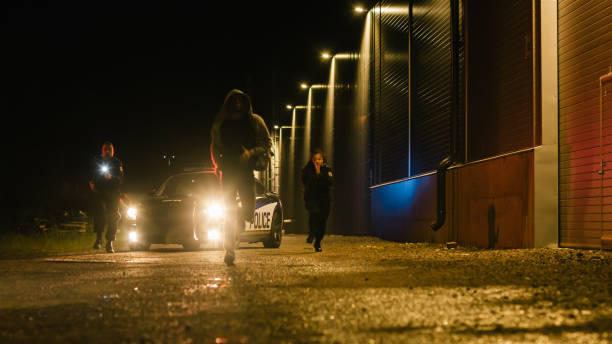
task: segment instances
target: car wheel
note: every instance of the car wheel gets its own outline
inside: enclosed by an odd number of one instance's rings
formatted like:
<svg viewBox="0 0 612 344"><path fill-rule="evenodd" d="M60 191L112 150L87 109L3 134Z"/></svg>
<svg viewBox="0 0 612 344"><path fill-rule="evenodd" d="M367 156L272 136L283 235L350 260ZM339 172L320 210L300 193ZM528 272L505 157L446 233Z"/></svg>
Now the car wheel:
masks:
<svg viewBox="0 0 612 344"><path fill-rule="evenodd" d="M282 240L282 218L279 211L275 211L273 217L272 221L272 225L269 236L263 243L264 247L269 248L279 248Z"/></svg>
<svg viewBox="0 0 612 344"><path fill-rule="evenodd" d="M195 251L200 249L200 241L193 239L188 239L188 240L182 243L183 248L188 251Z"/></svg>
<svg viewBox="0 0 612 344"><path fill-rule="evenodd" d="M129 244L129 249L132 251L145 251L149 250L151 244L149 243L137 243L133 244Z"/></svg>

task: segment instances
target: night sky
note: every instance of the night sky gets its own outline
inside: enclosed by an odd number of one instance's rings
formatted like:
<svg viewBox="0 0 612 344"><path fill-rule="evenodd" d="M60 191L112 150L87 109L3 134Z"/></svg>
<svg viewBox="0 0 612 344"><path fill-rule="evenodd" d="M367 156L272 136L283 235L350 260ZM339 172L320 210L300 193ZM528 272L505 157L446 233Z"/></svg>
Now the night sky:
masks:
<svg viewBox="0 0 612 344"><path fill-rule="evenodd" d="M263 116L270 128L275 123L288 124L290 113L283 109L286 103L303 104L307 95L299 89L298 82L327 82L329 64L317 58L321 51L341 52L358 50L364 17L352 13L356 2L341 0L329 1L277 2L97 1L21 1L3 3L2 38L4 65L2 78L7 89L3 95L5 107L4 146L10 162L9 177L5 179L10 194L21 202L52 197L59 188L68 193L86 186L88 162L105 140L115 143L117 156L124 161L128 178L132 185L153 185L163 169L162 153L174 153L182 166L200 166L208 162L209 131L212 118L219 108L226 93L233 88L243 89L252 97L255 111Z"/></svg>

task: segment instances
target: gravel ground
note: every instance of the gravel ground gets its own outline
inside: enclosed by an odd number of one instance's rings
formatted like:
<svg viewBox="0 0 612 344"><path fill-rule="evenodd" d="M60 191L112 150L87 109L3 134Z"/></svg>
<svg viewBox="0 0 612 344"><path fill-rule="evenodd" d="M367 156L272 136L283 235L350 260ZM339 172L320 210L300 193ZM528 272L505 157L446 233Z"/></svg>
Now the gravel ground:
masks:
<svg viewBox="0 0 612 344"><path fill-rule="evenodd" d="M536 343L612 343L612 252L562 249L494 250L447 249L439 245L390 243L375 238L330 236L324 240L324 253L314 253L304 242L304 236L286 236L281 249L264 249L257 245L247 245L237 253L237 266L229 268L222 264L222 251L183 252L173 247L162 247L149 252L86 255L30 260L0 261L0 342L157 343Z"/></svg>

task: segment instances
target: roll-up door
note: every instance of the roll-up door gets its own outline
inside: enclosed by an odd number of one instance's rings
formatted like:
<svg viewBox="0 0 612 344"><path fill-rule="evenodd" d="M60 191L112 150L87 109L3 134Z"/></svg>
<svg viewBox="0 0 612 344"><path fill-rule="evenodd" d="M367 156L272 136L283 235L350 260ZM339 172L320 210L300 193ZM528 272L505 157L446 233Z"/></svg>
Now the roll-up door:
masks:
<svg viewBox="0 0 612 344"><path fill-rule="evenodd" d="M412 39L412 50L413 92L411 118L411 175L435 170L439 162L450 153L450 125L452 81L451 66L451 40L450 1L444 0L415 0L413 4Z"/></svg>
<svg viewBox="0 0 612 344"><path fill-rule="evenodd" d="M609 93L612 85L609 80L600 84L600 77L608 73L612 62L612 2L607 0L580 1L576 0L558 0L559 123L560 211L560 245L566 247L583 247L598 248L602 246L602 237L612 230L612 124L611 103Z"/></svg>
<svg viewBox="0 0 612 344"><path fill-rule="evenodd" d="M468 90L467 135L467 155L469 162L534 146L534 137L532 23L532 0L499 1L481 0L468 0L466 12L467 22L467 53L468 73L467 86Z"/></svg>

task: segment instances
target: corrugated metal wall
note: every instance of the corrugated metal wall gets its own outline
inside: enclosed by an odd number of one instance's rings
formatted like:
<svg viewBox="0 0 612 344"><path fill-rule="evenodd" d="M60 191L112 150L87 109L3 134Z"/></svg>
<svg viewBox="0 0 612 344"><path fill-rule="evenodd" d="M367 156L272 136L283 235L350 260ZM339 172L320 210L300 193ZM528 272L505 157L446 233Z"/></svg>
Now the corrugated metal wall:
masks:
<svg viewBox="0 0 612 344"><path fill-rule="evenodd" d="M332 191L332 209L330 214L328 230L330 234L342 234L347 235L366 234L361 214L367 213L367 208L363 204L355 203L354 199L362 195L357 188L356 176L362 174L358 172L359 166L354 152L360 148L354 137L356 129L352 121L356 118L353 111L354 88L339 88L334 90L334 133L333 138L334 158L332 167L335 173L334 184ZM348 85L355 79L356 65L351 61L335 61L335 79L336 85ZM358 179L360 188L364 188L368 181ZM359 211L359 215L354 213Z"/></svg>
<svg viewBox="0 0 612 344"><path fill-rule="evenodd" d="M464 162L466 146L465 142L466 126L465 96L466 84L465 80L466 56L466 49L465 45L466 41L466 32L465 28L466 24L465 17L465 0L461 0L458 4L458 41L456 47L458 50L458 79L457 102L458 109L456 125L457 125L456 131L457 139L456 155L457 162Z"/></svg>
<svg viewBox="0 0 612 344"><path fill-rule="evenodd" d="M604 97L605 113L602 132L600 129L600 96L599 77L609 72L612 61L612 1L605 0L580 1L576 0L558 0L558 6L559 124L560 204L560 246L601 248L601 236L612 229L612 115L610 106L612 102L609 95ZM605 173L603 177L597 173L601 168L601 160L606 162ZM603 134L603 149L600 149L600 133ZM612 91L610 85L603 85L608 87L608 92Z"/></svg>
<svg viewBox="0 0 612 344"><path fill-rule="evenodd" d="M451 59L450 2L446 0L414 0L411 5L410 1L383 1L374 9L374 110L373 133L374 173L373 184L379 184L434 170L442 159L450 153L450 124L452 77L451 68ZM412 5L412 19L408 13Z"/></svg>
<svg viewBox="0 0 612 344"><path fill-rule="evenodd" d="M602 83L602 117L604 126L602 143L603 145L603 153L604 171L602 185L603 194L602 209L602 222L601 245L605 248L611 249L610 243L612 240L612 79ZM606 238L606 244L602 241ZM609 71L612 73L612 66ZM610 61L612 64L612 57Z"/></svg>
<svg viewBox="0 0 612 344"><path fill-rule="evenodd" d="M467 6L468 82L467 157L469 162L533 146L534 129L533 96L532 15L532 0L505 1L469 0Z"/></svg>
<svg viewBox="0 0 612 344"><path fill-rule="evenodd" d="M402 3L390 1L381 1L375 11L375 77L375 105L374 134L375 162L376 170L374 183L377 184L407 177L409 172L409 41L410 18L408 14L408 2ZM391 10L404 8L404 12Z"/></svg>
<svg viewBox="0 0 612 344"><path fill-rule="evenodd" d="M450 153L450 141L451 89L452 85L451 62L451 35L450 4L449 0L415 0L413 4L412 39L413 98L411 116L411 175L435 170L440 161Z"/></svg>

